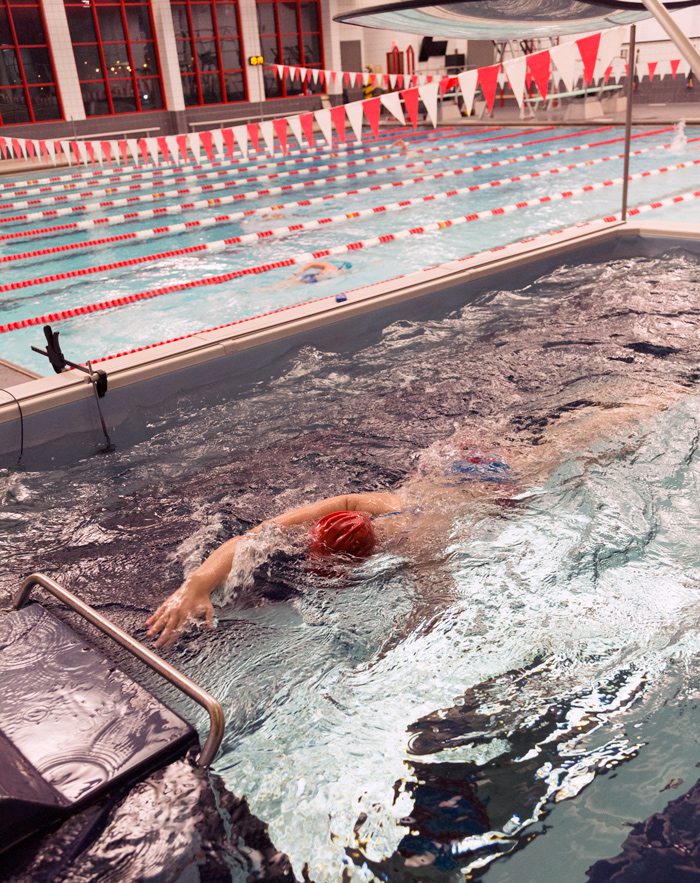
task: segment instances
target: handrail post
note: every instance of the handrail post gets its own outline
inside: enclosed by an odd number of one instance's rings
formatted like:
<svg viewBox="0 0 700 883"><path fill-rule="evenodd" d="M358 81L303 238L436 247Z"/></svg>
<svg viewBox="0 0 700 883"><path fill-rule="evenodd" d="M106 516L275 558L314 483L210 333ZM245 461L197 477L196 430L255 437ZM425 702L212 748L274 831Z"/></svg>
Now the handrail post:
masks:
<svg viewBox="0 0 700 883"><path fill-rule="evenodd" d="M621 220L626 222L627 214L629 181L632 109L633 99L633 88L635 73L636 35L636 27L633 23L630 28L630 38L628 72L626 87L626 110L622 192Z"/></svg>
<svg viewBox="0 0 700 883"><path fill-rule="evenodd" d="M214 697L172 666L151 650L51 578L42 573L31 573L22 583L20 588L13 599L13 606L20 609L27 600L32 588L36 585L41 586L128 651L137 657L208 711L210 722L210 729L197 761L200 766L210 766L220 746L224 732L224 715L222 706Z"/></svg>

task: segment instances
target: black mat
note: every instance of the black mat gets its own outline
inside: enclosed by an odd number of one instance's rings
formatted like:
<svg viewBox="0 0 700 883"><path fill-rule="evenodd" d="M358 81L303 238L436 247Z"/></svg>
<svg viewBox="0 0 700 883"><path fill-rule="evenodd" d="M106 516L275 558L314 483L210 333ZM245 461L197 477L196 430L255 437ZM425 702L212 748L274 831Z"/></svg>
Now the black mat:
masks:
<svg viewBox="0 0 700 883"><path fill-rule="evenodd" d="M0 618L0 852L32 832L67 816L117 787L140 778L171 759L182 755L197 737L192 727L124 673L69 627L36 603Z"/></svg>

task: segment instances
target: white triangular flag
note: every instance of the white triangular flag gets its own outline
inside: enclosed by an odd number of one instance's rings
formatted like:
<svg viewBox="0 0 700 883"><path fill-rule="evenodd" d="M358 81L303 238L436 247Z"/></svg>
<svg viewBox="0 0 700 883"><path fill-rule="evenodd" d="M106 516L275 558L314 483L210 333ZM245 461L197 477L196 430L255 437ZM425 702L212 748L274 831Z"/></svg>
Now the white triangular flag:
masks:
<svg viewBox="0 0 700 883"><path fill-rule="evenodd" d="M389 83L392 90L396 87L397 75L395 74L389 74Z"/></svg>
<svg viewBox="0 0 700 883"><path fill-rule="evenodd" d="M171 163L179 164L180 158L176 135L169 135L164 137L169 153Z"/></svg>
<svg viewBox="0 0 700 883"><path fill-rule="evenodd" d="M464 100L466 113L471 116L473 108L475 92L477 87L478 69L469 70L461 72L457 77L459 85Z"/></svg>
<svg viewBox="0 0 700 883"><path fill-rule="evenodd" d="M157 139L152 137L145 138L149 153L152 159L153 163L157 165L160 163L161 157L158 144Z"/></svg>
<svg viewBox="0 0 700 883"><path fill-rule="evenodd" d="M215 153L220 160L225 158L224 149L223 133L222 133L221 129L212 130L212 141Z"/></svg>
<svg viewBox="0 0 700 883"><path fill-rule="evenodd" d="M275 153L274 132L273 122L269 120L259 122L260 130L269 155L273 155Z"/></svg>
<svg viewBox="0 0 700 883"><path fill-rule="evenodd" d="M314 114L315 118L328 145L332 145L332 121L329 109L316 110Z"/></svg>
<svg viewBox="0 0 700 883"><path fill-rule="evenodd" d="M303 135L299 116L288 117L287 120L288 124L301 149L307 149L308 146L305 141Z"/></svg>
<svg viewBox="0 0 700 883"><path fill-rule="evenodd" d="M437 124L437 113L439 82L433 82L419 87L419 95L424 105L428 117L435 128Z"/></svg>
<svg viewBox="0 0 700 883"><path fill-rule="evenodd" d="M605 71L611 63L613 59L620 56L624 35L622 26L602 31L598 51L598 55L594 72L594 79L596 82L604 77Z"/></svg>
<svg viewBox="0 0 700 883"><path fill-rule="evenodd" d="M580 54L575 42L571 42L551 47L550 52L550 58L560 78L563 82L567 91L572 91L578 77L578 63L580 58Z"/></svg>
<svg viewBox="0 0 700 883"><path fill-rule="evenodd" d="M86 145L84 141L77 141L78 150L81 161L83 164L87 164L89 161Z"/></svg>
<svg viewBox="0 0 700 883"><path fill-rule="evenodd" d="M55 165L56 159L56 155L55 142L51 139L45 141L46 148L49 155L52 161Z"/></svg>
<svg viewBox="0 0 700 883"><path fill-rule="evenodd" d="M519 107L522 109L524 101L526 70L526 55L515 57L503 63L504 68L509 82Z"/></svg>
<svg viewBox="0 0 700 883"><path fill-rule="evenodd" d="M195 163L199 164L200 160L201 142L198 132L192 132L187 135L188 144L194 158Z"/></svg>
<svg viewBox="0 0 700 883"><path fill-rule="evenodd" d="M398 120L401 125L405 125L405 119L400 94L397 92L388 92L380 95L381 104Z"/></svg>
<svg viewBox="0 0 700 883"><path fill-rule="evenodd" d="M248 135L247 126L243 125L233 127L234 138L244 158L247 158L248 154Z"/></svg>
<svg viewBox="0 0 700 883"><path fill-rule="evenodd" d="M362 141L363 109L363 101L357 101L345 104L346 115L354 133L358 141Z"/></svg>
<svg viewBox="0 0 700 883"><path fill-rule="evenodd" d="M311 70L312 74L312 79L314 84L318 84L319 71L320 70L315 68Z"/></svg>

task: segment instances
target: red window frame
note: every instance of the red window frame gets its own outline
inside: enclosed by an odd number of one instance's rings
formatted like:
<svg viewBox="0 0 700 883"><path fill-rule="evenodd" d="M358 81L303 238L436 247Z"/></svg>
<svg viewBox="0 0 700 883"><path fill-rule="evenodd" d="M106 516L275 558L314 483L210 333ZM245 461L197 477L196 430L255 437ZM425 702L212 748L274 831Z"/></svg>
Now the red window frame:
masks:
<svg viewBox="0 0 700 883"><path fill-rule="evenodd" d="M320 0L261 0L257 0L256 5L257 11L262 7L272 7L274 12L275 32L262 33L259 15L258 21L261 40L275 36L277 47L277 59L265 57L264 42L263 45L263 56L266 65L278 63L314 69L325 69L322 15L322 6ZM291 91L287 80L278 79L276 72L272 75L267 67L266 72L266 81L271 82L272 76L277 82L278 94L265 96L271 100L297 95L309 95L323 90L321 84L315 85L313 81L301 83L301 88ZM317 13L318 31L306 31L302 29L302 20L301 11L302 5L310 5L311 1L315 3ZM294 4L297 25L296 32L281 29L279 7L282 2L287 6ZM309 62L305 59L304 34L312 34L318 37L320 56L319 61ZM285 59L282 38L294 35L296 33L299 60Z"/></svg>
<svg viewBox="0 0 700 883"><path fill-rule="evenodd" d="M92 83L104 86L108 113L104 114L89 114L90 118L102 117L161 110L165 108L164 88L151 4L148 0L134 3L123 0L88 0L88 2L76 2L76 0L64 0L67 14L71 8L90 9L95 41L72 41L74 46L94 47L98 53L101 71L101 75L93 78L80 79L81 88ZM103 40L98 15L98 9L113 8L119 9L124 37L124 41ZM132 8L142 7L147 9L152 40L131 39L126 11L127 7ZM110 77L104 47L113 45L126 45L128 75L121 77ZM138 76L132 46L139 44L149 44L153 48L156 70L146 76ZM127 82L131 84L136 106L135 110L120 111L115 109L111 86L120 82ZM160 106L143 107L140 91L140 83L144 80L157 80L160 92Z"/></svg>
<svg viewBox="0 0 700 883"><path fill-rule="evenodd" d="M54 60L50 45L46 36L47 30L45 18L42 6L37 3L29 2L17 2L17 0L0 0L0 6L6 11L12 42L11 44L3 44L14 50L21 84L9 86L0 86L2 92L22 91L30 120L8 123L2 119L2 106L0 103L0 127L39 122L50 122L64 119L62 102L56 79ZM40 82L28 81L26 75L20 50L29 48L44 48L48 53L52 76L52 81ZM39 16L44 42L19 43L12 10L17 8L35 9ZM39 87L52 87L55 91L58 108L58 117L37 118L34 109L31 89Z"/></svg>
<svg viewBox="0 0 700 883"><path fill-rule="evenodd" d="M187 107L233 104L249 101L248 83L245 60L245 51L242 33L239 3L235 0L176 0L176 5L185 9L189 34L185 37L179 37L176 31L175 37L178 48L178 61L180 56L179 47L184 44L191 53L193 68L192 72L180 69L181 77L192 78L196 86L198 102L188 102L187 98L188 92L185 93L185 103ZM213 70L201 71L198 44L205 41L196 34L192 14L192 8L202 6L209 8L212 24L211 40L215 44L217 67ZM217 8L225 5L235 11L236 38L229 35L221 36ZM238 41L240 68L226 68L223 63L222 46L222 39ZM201 77L218 75L221 100L217 102L205 101ZM226 74L241 73L243 88L243 98L231 100L227 99Z"/></svg>

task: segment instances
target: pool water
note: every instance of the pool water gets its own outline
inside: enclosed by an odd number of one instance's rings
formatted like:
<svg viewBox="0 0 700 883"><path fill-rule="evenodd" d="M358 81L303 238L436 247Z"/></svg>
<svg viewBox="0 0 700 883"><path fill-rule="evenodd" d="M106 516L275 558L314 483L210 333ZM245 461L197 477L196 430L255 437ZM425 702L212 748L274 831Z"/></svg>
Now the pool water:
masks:
<svg viewBox="0 0 700 883"><path fill-rule="evenodd" d="M494 880L583 880L594 861L617 854L631 823L658 810L697 779L697 678L691 663L700 646L697 542L700 417L697 310L700 261L680 249L663 256L562 267L523 288L487 291L456 313L419 324L404 320L386 328L381 341L353 354L305 349L273 381L261 382L233 403L222 388L207 403L183 397L174 416L153 418L147 441L46 472L4 472L0 477L4 592L9 596L19 574L44 569L138 635L145 615L220 541L283 509L333 493L394 487L421 464L441 463L456 431L517 466L518 483L505 502L466 496L428 548L414 539L388 547L357 569L330 574L291 570L286 600L272 600L255 587L221 596L216 630L194 632L172 652L172 659L223 700L227 717L226 741L214 768L268 826L275 847L288 855L298 880L452 880L483 874Z"/></svg>
<svg viewBox="0 0 700 883"><path fill-rule="evenodd" d="M85 218L116 218L128 211L141 211L229 194L252 193L279 183L302 183L301 190L119 224L0 240L0 254L8 256L191 221L206 220L239 210L255 210L255 216L184 232L27 258L2 264L2 284L12 288L0 291L0 325L288 259L416 227L558 193L622 176L622 159L614 158L623 151L622 129L608 126L599 128L563 128L428 132L407 135L414 156L402 157L394 151L358 150L335 157L316 150L301 164L292 156L286 165L270 165L270 159L224 166L227 175L175 184L176 174L166 168L164 178L132 179L144 201L129 206L19 223L6 221L20 214L123 197L106 190L129 185L130 173L100 189L86 182L76 192L59 183L29 186L30 194L15 197L11 188L0 190L0 235L51 228ZM59 322L65 353L75 360L91 359L188 334L311 299L327 297L388 278L619 211L622 188L618 185L424 234L339 255L352 261L351 269L312 286L292 281L293 268L284 267L185 290ZM298 231L261 241L229 246L218 252L179 254L138 265L112 266L118 262L375 207L476 185L484 189ZM700 159L697 127L680 132L664 127L634 129L633 149L644 151L631 159L632 174ZM699 188L699 164L631 182L630 205ZM29 348L44 343L39 325L2 334L2 357L47 374L46 362ZM346 195L349 190L450 171L462 174L359 195ZM692 201L652 212L654 217L694 221L698 206ZM162 198L158 194L200 186L208 181L224 190ZM34 279L108 265L106 271L35 284ZM519 162L514 159L585 145L586 150ZM332 182L329 175L373 171L372 177ZM292 204L309 197L335 195L339 198L305 206ZM294 174L285 178L244 183L256 174ZM349 161L358 165L316 172L314 168ZM23 200L40 200L42 204L25 209L9 208ZM469 171L471 166L506 160L508 165ZM543 176L508 183L505 179L537 171ZM56 174L72 185L73 168ZM573 163L578 167L552 174L546 171ZM103 194L80 198L86 190ZM57 196L70 198L68 202L52 202ZM218 168L188 174L213 174ZM55 189L35 194L41 186ZM499 152L475 154L495 147Z"/></svg>

